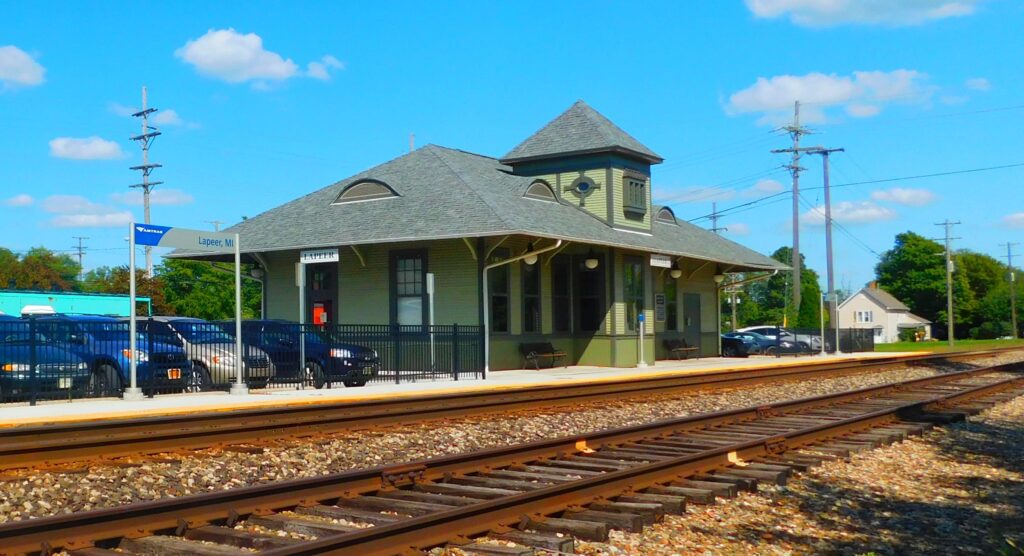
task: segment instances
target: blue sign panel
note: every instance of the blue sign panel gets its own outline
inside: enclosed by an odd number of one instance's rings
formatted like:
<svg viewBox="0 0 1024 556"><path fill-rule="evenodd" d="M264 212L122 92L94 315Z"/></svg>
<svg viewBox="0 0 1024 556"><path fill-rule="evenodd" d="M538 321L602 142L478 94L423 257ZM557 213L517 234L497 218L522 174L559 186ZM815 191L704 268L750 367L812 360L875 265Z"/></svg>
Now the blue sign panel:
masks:
<svg viewBox="0 0 1024 556"><path fill-rule="evenodd" d="M236 233L212 232L182 228L162 226L147 224L133 224L133 230L135 245L176 248L192 251L219 252L223 253L235 251L236 247Z"/></svg>
<svg viewBox="0 0 1024 556"><path fill-rule="evenodd" d="M146 224L135 224L134 227L135 242L137 245L158 246L160 241L167 232L172 229L171 227Z"/></svg>

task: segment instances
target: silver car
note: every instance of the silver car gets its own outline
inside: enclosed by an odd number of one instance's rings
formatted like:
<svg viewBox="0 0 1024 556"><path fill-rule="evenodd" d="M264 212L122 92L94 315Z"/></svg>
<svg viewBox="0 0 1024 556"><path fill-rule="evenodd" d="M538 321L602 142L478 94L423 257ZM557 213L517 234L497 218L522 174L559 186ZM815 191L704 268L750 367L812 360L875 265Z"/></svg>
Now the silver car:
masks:
<svg viewBox="0 0 1024 556"><path fill-rule="evenodd" d="M237 381L235 337L225 332L221 327L200 319L184 317L153 317L138 319L138 330L152 334L153 340L180 344L193 362L193 369L185 379L185 392L194 392L207 390L214 386L228 385ZM243 379L250 388L263 388L272 380L276 373L275 365L265 351L250 345L243 345Z"/></svg>

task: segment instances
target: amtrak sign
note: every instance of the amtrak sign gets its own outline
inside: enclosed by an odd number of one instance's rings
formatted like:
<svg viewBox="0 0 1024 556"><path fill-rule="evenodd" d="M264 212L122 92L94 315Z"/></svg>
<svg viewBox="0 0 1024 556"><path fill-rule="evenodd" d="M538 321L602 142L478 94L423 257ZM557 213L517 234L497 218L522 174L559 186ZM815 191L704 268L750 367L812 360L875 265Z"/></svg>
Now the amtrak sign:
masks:
<svg viewBox="0 0 1024 556"><path fill-rule="evenodd" d="M129 271L130 307L130 353L137 353L136 290L136 246L174 248L189 252L220 253L230 253L234 255L235 271L235 362L237 381L230 389L231 394L247 394L248 390L244 381L241 330L241 299L240 246L239 235L234 233L213 232L149 224L140 224L132 222L129 228ZM133 356L130 360L130 385L125 391L123 400L140 400L144 397L137 381L137 358Z"/></svg>
<svg viewBox="0 0 1024 556"><path fill-rule="evenodd" d="M144 224L133 224L134 244L139 245L161 247L177 248L189 251L200 251L230 253L235 251L237 238L236 234L220 232L210 232L192 229Z"/></svg>

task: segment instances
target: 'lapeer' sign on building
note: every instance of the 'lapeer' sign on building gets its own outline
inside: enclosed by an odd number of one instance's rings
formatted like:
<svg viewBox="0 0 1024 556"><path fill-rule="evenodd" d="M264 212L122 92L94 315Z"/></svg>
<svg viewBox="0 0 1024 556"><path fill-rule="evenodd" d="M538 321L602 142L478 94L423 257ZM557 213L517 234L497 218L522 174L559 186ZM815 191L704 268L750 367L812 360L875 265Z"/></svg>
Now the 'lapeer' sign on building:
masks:
<svg viewBox="0 0 1024 556"><path fill-rule="evenodd" d="M135 224L133 228L135 243L139 245L176 248L187 250L192 250L212 252L234 252L236 247L235 243L236 233L212 232L183 228L162 226L149 224Z"/></svg>

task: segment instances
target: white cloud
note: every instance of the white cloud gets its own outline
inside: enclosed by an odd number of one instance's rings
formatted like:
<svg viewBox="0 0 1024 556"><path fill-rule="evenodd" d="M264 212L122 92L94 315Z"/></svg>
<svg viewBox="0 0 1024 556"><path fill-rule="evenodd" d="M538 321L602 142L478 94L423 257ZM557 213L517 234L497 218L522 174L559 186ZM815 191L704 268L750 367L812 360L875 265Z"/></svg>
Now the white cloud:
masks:
<svg viewBox="0 0 1024 556"><path fill-rule="evenodd" d="M773 179L760 179L752 186L744 192L745 196L757 196L778 193L786 189L784 185L778 181Z"/></svg>
<svg viewBox="0 0 1024 556"><path fill-rule="evenodd" d="M1001 220L1001 225L1006 228L1020 229L1024 229L1024 212L1017 212L1004 216Z"/></svg>
<svg viewBox="0 0 1024 556"><path fill-rule="evenodd" d="M844 201L832 205L832 220L842 224L863 224L896 219L897 213L893 210L870 201ZM816 226L822 226L825 222L825 212L824 207L819 205L803 213L801 217L801 222L807 225Z"/></svg>
<svg viewBox="0 0 1024 556"><path fill-rule="evenodd" d="M81 160L97 160L122 158L123 154L118 143L106 140L96 136L91 136L84 138L61 137L53 139L49 143L51 157Z"/></svg>
<svg viewBox="0 0 1024 556"><path fill-rule="evenodd" d="M133 221L133 215L129 212L125 211L123 212L115 212L100 214L84 214L62 215L55 217L50 221L50 225L61 228L76 228L80 227L95 228L110 228L126 226Z"/></svg>
<svg viewBox="0 0 1024 556"><path fill-rule="evenodd" d="M886 190L877 190L871 193L871 199L878 201L886 201L909 206L923 206L933 202L936 198L935 194L929 190L925 189L907 188L893 188Z"/></svg>
<svg viewBox="0 0 1024 556"><path fill-rule="evenodd" d="M194 202L194 197L190 194L184 191L176 189L156 189L151 192L150 199L151 205L182 205ZM111 195L111 199L115 202L128 205L143 205L143 195L141 191L135 190L122 193L116 193Z"/></svg>
<svg viewBox="0 0 1024 556"><path fill-rule="evenodd" d="M152 125L163 126L183 126L187 128L197 128L201 126L197 123L185 120L173 109L161 109L149 118ZM139 112L139 108L132 106L123 105L116 102L108 103L108 110L112 113L123 117L127 117Z"/></svg>
<svg viewBox="0 0 1024 556"><path fill-rule="evenodd" d="M791 120L795 100L802 103L801 121L808 123L819 123L825 120L825 108L843 105L850 116L863 117L877 115L881 110L883 104L894 101L917 102L926 101L934 89L921 84L928 76L915 70L898 69L889 72L879 71L855 71L851 76L813 72L802 76L782 75L767 78L759 77L754 84L731 95L725 108L728 114L735 115L750 113L762 113L761 123L774 123Z"/></svg>
<svg viewBox="0 0 1024 556"><path fill-rule="evenodd" d="M132 213L94 202L82 196L76 195L52 195L40 202L44 211L58 215L49 221L50 225L56 227L114 227L126 225L132 221Z"/></svg>
<svg viewBox="0 0 1024 556"><path fill-rule="evenodd" d="M989 91L991 88L991 84L988 79L984 78L973 78L966 80L965 85L968 89L979 91Z"/></svg>
<svg viewBox="0 0 1024 556"><path fill-rule="evenodd" d="M150 120L156 125L174 126L183 124L184 122L175 110L171 109L163 110L156 113Z"/></svg>
<svg viewBox="0 0 1024 556"><path fill-rule="evenodd" d="M738 236L746 236L750 234L750 228L747 224L743 223L735 222L737 223L730 223L726 225L726 232L731 235Z"/></svg>
<svg viewBox="0 0 1024 556"><path fill-rule="evenodd" d="M818 27L848 24L886 25L893 26L920 24L929 21L973 14L981 0L746 0L747 6L755 16L769 19L787 16L793 23L803 26Z"/></svg>
<svg viewBox="0 0 1024 556"><path fill-rule="evenodd" d="M344 64L332 55L325 55L318 61L310 62L307 66L306 75L315 79L326 80L330 80L330 70L335 69L344 69Z"/></svg>
<svg viewBox="0 0 1024 556"><path fill-rule="evenodd" d="M44 80L45 68L28 54L20 49L12 45L0 46L0 83L3 89L11 89L21 87L40 85Z"/></svg>
<svg viewBox="0 0 1024 556"><path fill-rule="evenodd" d="M18 207L29 206L34 203L33 197L27 194L17 194L3 201L2 204L9 207Z"/></svg>
<svg viewBox="0 0 1024 556"><path fill-rule="evenodd" d="M326 55L315 61L309 62L304 72L293 60L285 58L278 53L264 49L262 37L254 33L242 34L229 27L228 29L211 29L203 36L190 40L175 52L175 56L194 66L201 74L231 83L253 82L253 88L266 90L271 82L278 82L299 76L306 76L320 80L329 80L331 70L343 69L343 64L334 56Z"/></svg>
<svg viewBox="0 0 1024 556"><path fill-rule="evenodd" d="M113 113L119 116L126 117L138 112L138 109L136 107L123 105L119 103L114 102L110 102L108 105L108 110Z"/></svg>

